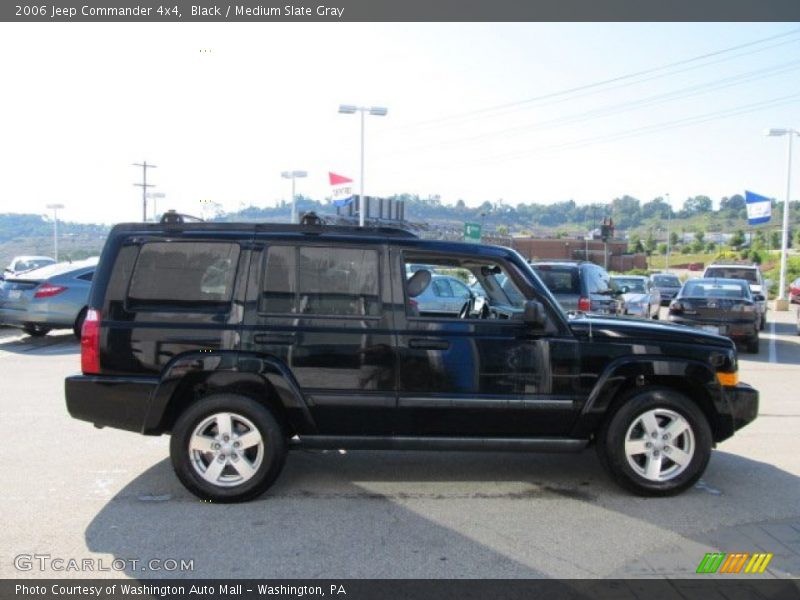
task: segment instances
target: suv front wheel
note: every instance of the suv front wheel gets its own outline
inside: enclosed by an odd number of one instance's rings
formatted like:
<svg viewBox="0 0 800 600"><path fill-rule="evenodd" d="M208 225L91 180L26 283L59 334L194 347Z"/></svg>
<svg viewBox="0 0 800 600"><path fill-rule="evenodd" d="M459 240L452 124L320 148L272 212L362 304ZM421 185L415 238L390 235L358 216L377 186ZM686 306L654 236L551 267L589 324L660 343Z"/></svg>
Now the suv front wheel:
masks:
<svg viewBox="0 0 800 600"><path fill-rule="evenodd" d="M173 429L170 447L171 459L175 473L186 488L201 499L224 503L245 501L257 497L273 483L282 469L286 456L286 440L280 424L265 406L246 396L222 393L208 396L191 405L178 419Z"/></svg>
<svg viewBox="0 0 800 600"><path fill-rule="evenodd" d="M652 388L636 393L626 400L606 423L599 435L597 449L602 463L619 484L639 495L652 496L664 496L678 494L691 486L700 478L710 459L712 436L707 419L697 405L681 393L665 388Z"/></svg>

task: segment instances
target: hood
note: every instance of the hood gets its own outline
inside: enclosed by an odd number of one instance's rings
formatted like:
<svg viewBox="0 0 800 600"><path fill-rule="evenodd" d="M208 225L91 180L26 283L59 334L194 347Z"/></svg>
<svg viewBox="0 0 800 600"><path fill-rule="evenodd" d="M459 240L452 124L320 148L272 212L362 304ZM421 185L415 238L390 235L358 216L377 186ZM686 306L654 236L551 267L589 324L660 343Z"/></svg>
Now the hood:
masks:
<svg viewBox="0 0 800 600"><path fill-rule="evenodd" d="M588 315L584 315L570 320L569 325L575 335L588 338L590 331L593 339L601 339L605 341L636 342L660 341L684 344L698 344L730 348L735 348L734 343L728 338L685 325L645 321L640 319L619 317L605 318Z"/></svg>

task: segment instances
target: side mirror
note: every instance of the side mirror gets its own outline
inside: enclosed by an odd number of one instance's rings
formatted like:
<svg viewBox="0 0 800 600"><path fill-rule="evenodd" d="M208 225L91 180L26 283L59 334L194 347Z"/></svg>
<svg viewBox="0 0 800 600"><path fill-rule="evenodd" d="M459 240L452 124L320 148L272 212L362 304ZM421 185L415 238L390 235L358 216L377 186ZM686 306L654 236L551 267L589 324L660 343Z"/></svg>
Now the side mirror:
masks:
<svg viewBox="0 0 800 600"><path fill-rule="evenodd" d="M753 297L754 301L758 302L762 302L766 300L765 296L761 294L754 294Z"/></svg>
<svg viewBox="0 0 800 600"><path fill-rule="evenodd" d="M543 305L539 302L535 300L529 300L525 302L523 314L523 321L527 324L538 327L543 328L546 322L546 314Z"/></svg>
<svg viewBox="0 0 800 600"><path fill-rule="evenodd" d="M623 295L629 293L630 289L628 286L624 285L619 288L618 293Z"/></svg>

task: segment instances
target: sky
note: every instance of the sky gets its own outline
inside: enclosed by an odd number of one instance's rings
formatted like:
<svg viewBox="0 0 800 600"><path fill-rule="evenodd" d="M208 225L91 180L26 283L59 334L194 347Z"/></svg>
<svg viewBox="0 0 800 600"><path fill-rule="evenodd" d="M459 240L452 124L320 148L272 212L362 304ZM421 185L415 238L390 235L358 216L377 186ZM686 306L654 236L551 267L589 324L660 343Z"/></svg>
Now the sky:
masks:
<svg viewBox="0 0 800 600"><path fill-rule="evenodd" d="M0 212L46 213L48 203L61 203L60 220L106 223L142 220L141 169L132 165L145 160L158 166L147 173L152 192L162 193L157 206L197 215L212 201L229 211L252 205L265 207L290 198L291 183L279 175L285 170L306 170L309 177L297 180L297 192L320 199L330 196L329 171L351 177L359 188L360 116L337 113L339 104L387 107L388 115L365 117L365 194L439 195L443 202L551 203L572 199L579 204L606 202L626 193L644 201L668 194L675 210L690 196L705 194L715 201L747 189L782 200L786 195L787 138L765 137L766 127L800 127L800 23L394 23L0 23L0 110L4 117L0 132ZM795 190L800 190L800 160L794 160Z"/></svg>

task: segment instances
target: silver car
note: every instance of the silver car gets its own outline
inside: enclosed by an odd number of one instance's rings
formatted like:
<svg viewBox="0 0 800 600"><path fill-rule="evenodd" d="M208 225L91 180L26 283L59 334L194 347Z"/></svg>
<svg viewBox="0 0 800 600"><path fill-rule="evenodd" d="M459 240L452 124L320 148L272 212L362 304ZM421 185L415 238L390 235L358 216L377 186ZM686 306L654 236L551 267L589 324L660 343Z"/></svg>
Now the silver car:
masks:
<svg viewBox="0 0 800 600"><path fill-rule="evenodd" d="M46 256L17 256L12 259L7 267L3 270L2 278L11 277L29 271L53 264L56 262L53 258Z"/></svg>
<svg viewBox="0 0 800 600"><path fill-rule="evenodd" d="M0 284L0 323L21 328L31 336L41 336L56 328L71 328L79 339L85 314L91 282L97 263L97 257L79 262L53 264L18 275L6 277Z"/></svg>
<svg viewBox="0 0 800 600"><path fill-rule="evenodd" d="M424 291L414 298L418 309L420 313L442 314L457 315L473 295L467 285L461 280L455 277L445 275L433 274L430 283Z"/></svg>
<svg viewBox="0 0 800 600"><path fill-rule="evenodd" d="M619 289L623 290L622 298L624 303L624 314L649 319L659 319L659 313L661 302L660 292L652 283L648 277L640 276L612 276L612 280Z"/></svg>

